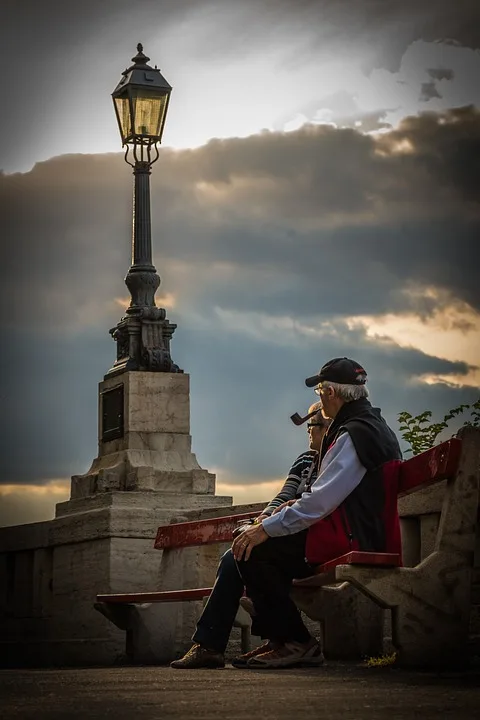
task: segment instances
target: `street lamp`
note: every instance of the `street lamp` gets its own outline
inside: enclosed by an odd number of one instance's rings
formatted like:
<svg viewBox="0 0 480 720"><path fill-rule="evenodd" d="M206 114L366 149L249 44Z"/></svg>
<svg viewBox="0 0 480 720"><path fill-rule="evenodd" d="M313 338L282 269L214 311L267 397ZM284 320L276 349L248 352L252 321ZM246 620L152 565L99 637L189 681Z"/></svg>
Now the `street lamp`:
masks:
<svg viewBox="0 0 480 720"><path fill-rule="evenodd" d="M171 372L182 372L172 361L170 353L170 340L177 326L167 321L165 309L156 307L155 294L160 284L160 278L152 262L150 199L150 179L151 167L157 160L172 88L157 68L148 65L149 58L144 54L142 44L137 44L137 56L132 58L133 65L126 69L112 95L123 146L126 147L125 160L133 169L134 183L132 253L132 264L125 278L125 283L131 295L131 301L125 315L110 333L117 344L117 358L108 376L128 370Z"/></svg>

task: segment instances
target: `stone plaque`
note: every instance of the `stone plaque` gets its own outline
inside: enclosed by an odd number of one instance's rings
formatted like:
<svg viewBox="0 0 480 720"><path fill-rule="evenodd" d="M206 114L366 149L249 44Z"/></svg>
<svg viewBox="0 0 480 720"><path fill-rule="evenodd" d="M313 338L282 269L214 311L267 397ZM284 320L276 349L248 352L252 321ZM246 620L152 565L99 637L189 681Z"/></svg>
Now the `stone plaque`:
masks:
<svg viewBox="0 0 480 720"><path fill-rule="evenodd" d="M101 393L102 403L102 442L106 442L123 437L124 431L124 386L121 384L113 388L105 391Z"/></svg>

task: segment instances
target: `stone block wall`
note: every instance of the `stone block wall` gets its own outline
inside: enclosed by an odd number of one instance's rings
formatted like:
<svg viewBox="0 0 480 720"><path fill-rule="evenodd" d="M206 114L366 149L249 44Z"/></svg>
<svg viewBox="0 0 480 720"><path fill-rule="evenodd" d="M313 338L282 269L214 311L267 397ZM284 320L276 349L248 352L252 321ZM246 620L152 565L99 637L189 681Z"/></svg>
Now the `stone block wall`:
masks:
<svg viewBox="0 0 480 720"><path fill-rule="evenodd" d="M168 523L177 512L181 496L173 494L124 492L74 500L71 514L63 514L50 521L0 529L0 666L92 665L107 665L125 661L125 634L93 608L97 593L162 590L166 582L178 588L184 581L198 587L200 564L195 560L163 563L163 553L153 548L158 526ZM231 499L210 495L200 495L194 498L197 507L205 508L221 502L223 514L228 514Z"/></svg>
<svg viewBox="0 0 480 720"><path fill-rule="evenodd" d="M401 520L404 561L405 566L414 566L430 554L433 550L439 525L441 509L446 487L446 480L433 486L419 491L399 500L399 512ZM479 507L473 569L472 578L470 625L470 654L475 655L480 655L480 505ZM386 638L390 639L389 624L387 620L386 631Z"/></svg>

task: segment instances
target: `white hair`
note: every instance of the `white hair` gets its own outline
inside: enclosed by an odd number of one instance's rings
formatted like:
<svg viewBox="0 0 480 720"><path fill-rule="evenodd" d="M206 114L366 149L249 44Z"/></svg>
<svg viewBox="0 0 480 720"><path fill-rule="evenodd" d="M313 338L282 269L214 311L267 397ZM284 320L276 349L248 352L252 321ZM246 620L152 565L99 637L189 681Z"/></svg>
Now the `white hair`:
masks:
<svg viewBox="0 0 480 720"><path fill-rule="evenodd" d="M331 387L339 398L346 402L349 402L363 398L367 398L369 394L367 387L364 385L342 384L329 381L324 381L320 384L324 387Z"/></svg>

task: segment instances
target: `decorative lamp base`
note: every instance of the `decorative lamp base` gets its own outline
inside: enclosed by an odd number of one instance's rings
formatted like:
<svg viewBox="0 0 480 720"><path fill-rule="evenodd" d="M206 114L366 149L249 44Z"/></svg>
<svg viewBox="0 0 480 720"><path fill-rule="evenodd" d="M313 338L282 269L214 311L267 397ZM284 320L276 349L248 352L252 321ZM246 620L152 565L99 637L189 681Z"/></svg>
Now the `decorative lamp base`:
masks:
<svg viewBox="0 0 480 720"><path fill-rule="evenodd" d="M106 373L105 377L111 377L130 370L137 371L177 373L184 372L173 361L170 354L170 340L177 326L169 322L166 317L166 310L154 306L140 308L130 307L127 311L127 315L109 332L117 344L117 358L111 369Z"/></svg>

